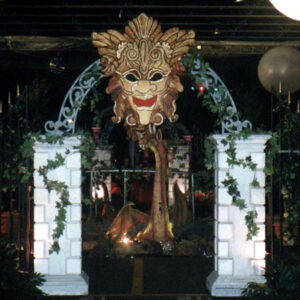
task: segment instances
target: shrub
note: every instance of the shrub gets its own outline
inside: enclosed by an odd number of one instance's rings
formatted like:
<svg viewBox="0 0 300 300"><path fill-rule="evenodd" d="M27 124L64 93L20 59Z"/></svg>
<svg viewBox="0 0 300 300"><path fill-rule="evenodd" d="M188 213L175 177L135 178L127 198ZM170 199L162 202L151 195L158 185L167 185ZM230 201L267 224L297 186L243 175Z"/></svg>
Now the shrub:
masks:
<svg viewBox="0 0 300 300"><path fill-rule="evenodd" d="M300 264L293 264L283 261L278 261L270 265L266 270L265 276L266 282L265 284L258 284L253 282L249 283L247 287L243 292L243 296L246 298L256 300L290 300L299 299L300 289Z"/></svg>
<svg viewBox="0 0 300 300"><path fill-rule="evenodd" d="M0 239L0 296L1 300L28 300L26 299L34 300L41 299L44 295L42 291L38 288L44 281L43 276L38 273L32 273L21 271L19 269L19 264L17 252L15 245L11 243L4 239Z"/></svg>

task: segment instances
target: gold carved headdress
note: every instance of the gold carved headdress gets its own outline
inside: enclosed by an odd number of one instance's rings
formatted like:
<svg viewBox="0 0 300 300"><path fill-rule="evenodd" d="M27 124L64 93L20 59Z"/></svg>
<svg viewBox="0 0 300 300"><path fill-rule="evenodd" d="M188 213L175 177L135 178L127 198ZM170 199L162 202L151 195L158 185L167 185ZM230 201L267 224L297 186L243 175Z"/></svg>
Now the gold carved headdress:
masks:
<svg viewBox="0 0 300 300"><path fill-rule="evenodd" d="M163 65L169 68L166 72L171 69L177 72L184 71L184 67L180 64L181 57L188 52L190 46L194 45L195 41L194 39L195 35L194 31L179 30L178 28L172 28L163 33L160 26L156 20L149 18L146 14L142 13L136 18L129 22L125 29L125 33L122 34L115 30L109 30L106 32L96 33L92 33L92 42L94 46L98 48L98 51L101 57L101 63L104 67L103 72L104 76L111 76L116 72L121 74L131 68L138 70L141 77L146 77L149 70L157 67L161 69Z"/></svg>

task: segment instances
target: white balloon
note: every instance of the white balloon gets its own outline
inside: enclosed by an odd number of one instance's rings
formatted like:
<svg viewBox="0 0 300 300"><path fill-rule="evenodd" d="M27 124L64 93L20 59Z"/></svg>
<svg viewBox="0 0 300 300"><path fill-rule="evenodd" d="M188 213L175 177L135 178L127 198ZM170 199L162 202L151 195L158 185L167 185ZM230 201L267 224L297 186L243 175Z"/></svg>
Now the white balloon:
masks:
<svg viewBox="0 0 300 300"><path fill-rule="evenodd" d="M288 94L288 92L292 93L300 89L300 53L297 49L290 47L284 46L280 46L271 49L263 55L263 56L260 60L258 67L258 77L261 83L267 90L276 94L281 90L282 94Z"/></svg>

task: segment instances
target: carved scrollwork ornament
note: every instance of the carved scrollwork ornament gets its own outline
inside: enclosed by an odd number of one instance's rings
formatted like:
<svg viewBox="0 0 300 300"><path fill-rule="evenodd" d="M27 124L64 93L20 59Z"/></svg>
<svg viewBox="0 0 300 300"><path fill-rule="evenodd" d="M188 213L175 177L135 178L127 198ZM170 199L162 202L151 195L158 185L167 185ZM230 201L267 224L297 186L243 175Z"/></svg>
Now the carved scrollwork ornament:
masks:
<svg viewBox="0 0 300 300"><path fill-rule="evenodd" d="M125 126L138 127L140 131L141 126L146 128L150 124L157 126L161 126L166 118L173 122L177 119L177 115L175 115L178 93L183 91L183 87L178 76L185 69L181 63L181 57L188 52L190 46L195 44L195 33L191 31L180 30L177 28L172 28L163 33L157 21L149 17L144 12L127 24L124 35L114 30L92 34L92 43L97 48L100 55L103 66L103 75L107 77L111 77L106 92L111 94L115 104L114 110L115 116L113 119L114 122L124 121Z"/></svg>

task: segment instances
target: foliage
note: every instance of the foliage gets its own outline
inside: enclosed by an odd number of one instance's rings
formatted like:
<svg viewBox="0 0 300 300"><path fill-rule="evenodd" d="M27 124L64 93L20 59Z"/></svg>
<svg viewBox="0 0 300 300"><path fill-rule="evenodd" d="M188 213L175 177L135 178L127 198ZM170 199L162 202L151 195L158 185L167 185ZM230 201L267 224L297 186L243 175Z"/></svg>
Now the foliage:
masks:
<svg viewBox="0 0 300 300"><path fill-rule="evenodd" d="M297 243L297 237L295 229L298 225L300 220L300 187L299 189L300 175L299 157L295 151L299 149L300 119L300 114L294 112L292 103L281 95L277 95L277 100L273 109L274 127L272 132L268 133L273 137L267 142L266 153L266 163L265 172L267 176L267 180L268 184L265 191L270 195L272 191L271 186L280 191L283 210L284 225L283 240L286 245L293 246Z"/></svg>
<svg viewBox="0 0 300 300"><path fill-rule="evenodd" d="M211 139L206 138L204 141L204 159L205 167L209 170L213 170L215 167L214 150L215 145L214 144L213 140Z"/></svg>
<svg viewBox="0 0 300 300"><path fill-rule="evenodd" d="M195 85L201 83L205 85L207 90L204 94L199 92L199 96L203 96L203 106L213 113L217 115L216 125L220 125L224 122L228 120L228 118L237 119L239 118L238 113L234 113L228 108L230 104L224 87L220 86L215 82L211 84L206 84L209 80L207 76L207 72L209 65L203 61L202 57L198 54L188 54L183 62L185 66L190 73L193 81ZM236 142L241 139L246 139L252 131L244 127L240 132L231 132L224 137L221 142L226 148L225 152L227 155L228 171L226 172L226 176L222 183L227 189L228 194L232 197L232 204L242 210L247 208L245 201L241 196L236 178L234 178L230 171L233 167L238 166L249 169L255 173L256 169L256 164L252 161L251 156L243 158L237 158L236 153ZM253 236L257 235L259 229L255 221L257 215L257 211L247 211L245 218L245 222L248 229L247 240L252 239ZM213 155L214 144L210 139L206 139L204 146L204 151L206 156L205 161L205 166L210 170L214 168L214 153ZM211 95L218 95L219 102L215 103L212 99ZM259 184L254 174L252 186L258 186ZM200 60L200 66L195 65L195 60Z"/></svg>
<svg viewBox="0 0 300 300"><path fill-rule="evenodd" d="M289 300L298 299L300 291L300 267L299 263L296 265L292 265L285 261L277 261L272 264L266 269L265 274L266 284L260 284L252 282L248 284L247 288L243 292L243 296L248 299L253 300Z"/></svg>
<svg viewBox="0 0 300 300"><path fill-rule="evenodd" d="M4 239L0 239L0 293L1 299L6 300L11 300L13 299L18 300L23 300L30 299L34 300L41 299L44 293L37 287L41 286L44 281L44 279L42 275L38 273L31 273L23 272L19 270L19 263L18 258L17 251L15 246Z"/></svg>
<svg viewBox="0 0 300 300"><path fill-rule="evenodd" d="M79 135L80 139L80 145L76 147L75 148L79 150L81 154L81 161L82 169L90 169L93 165L92 158L94 154L95 144L95 142L90 132L82 131L82 130L77 133Z"/></svg>
<svg viewBox="0 0 300 300"><path fill-rule="evenodd" d="M96 127L101 127L103 118L104 116L103 112L99 112L97 109L95 112L95 115L93 119L93 126Z"/></svg>
<svg viewBox="0 0 300 300"><path fill-rule="evenodd" d="M58 213L54 220L56 223L56 227L53 231L52 235L53 243L49 251L50 255L53 252L59 253L60 248L58 240L62 235L65 228L66 220L66 207L71 204L69 201L69 195L68 186L63 182L55 180L50 180L48 177L48 172L57 168L65 164L65 158L61 154L57 153L55 159L56 160L48 160L47 165L39 168L38 172L43 178L44 183L46 187L49 192L52 190L56 192L60 199L56 201L56 208L58 209Z"/></svg>

